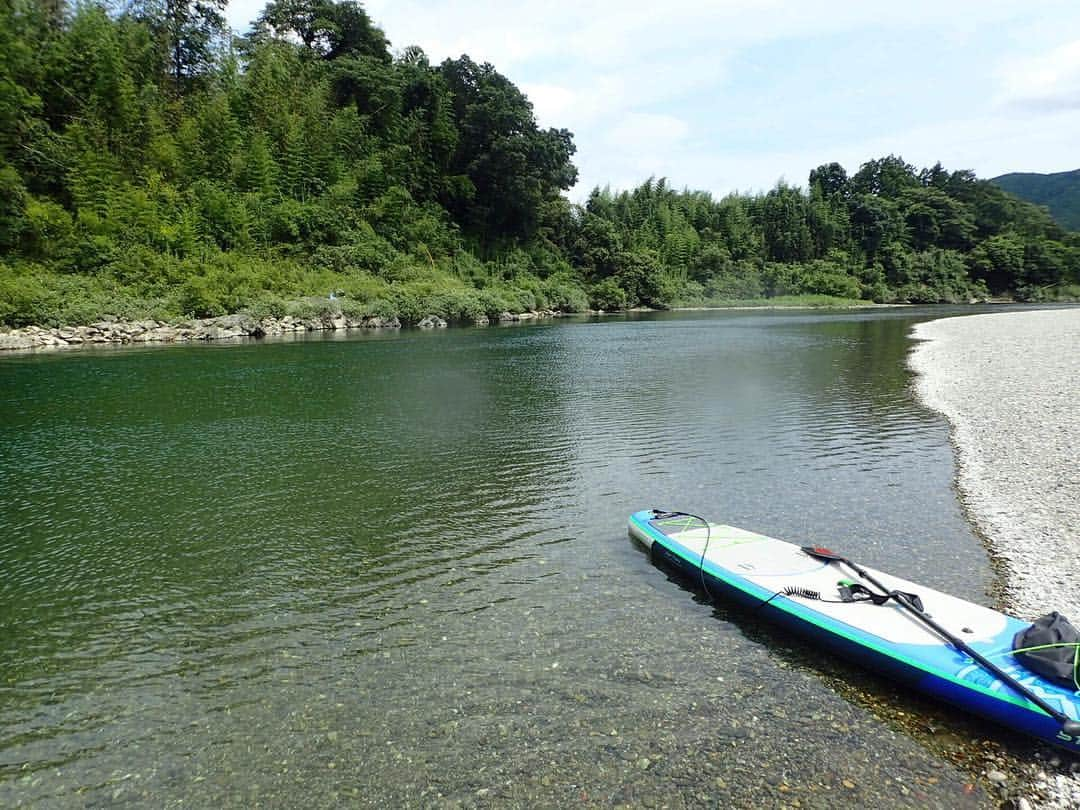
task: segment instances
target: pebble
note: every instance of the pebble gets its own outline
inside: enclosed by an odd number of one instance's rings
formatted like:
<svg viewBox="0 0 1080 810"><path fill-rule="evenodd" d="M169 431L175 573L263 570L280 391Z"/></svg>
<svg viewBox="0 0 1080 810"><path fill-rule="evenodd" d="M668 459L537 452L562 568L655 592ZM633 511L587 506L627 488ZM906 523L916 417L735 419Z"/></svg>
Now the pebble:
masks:
<svg viewBox="0 0 1080 810"><path fill-rule="evenodd" d="M1056 609L1075 621L1080 620L1080 592L1070 583L1080 551L1080 476L1076 476L1076 449L1080 444L1080 420L1075 419L1080 395L1080 353L1065 348L1080 345L1080 308L1005 312L937 320L915 326L914 336L922 341L910 355L910 366L918 373L917 390L924 403L949 417L958 461L958 487L969 515L1005 570L1005 609L1030 620ZM1035 773L1028 778L1040 808L1080 808L1080 775ZM986 773L992 783L1003 785L1007 776L997 769ZM1047 760L1050 768L1061 768L1062 759L1056 755ZM1031 800L1021 799L1016 806L1031 808Z"/></svg>
<svg viewBox="0 0 1080 810"><path fill-rule="evenodd" d="M372 315L353 318L328 313L316 317L298 318L287 316L279 319L271 316L257 320L244 313L170 323L150 320L140 321L121 321L111 317L94 324L48 328L34 325L15 329L0 328L0 351L30 351L97 344L164 343L219 340L234 338L274 336L290 333L355 329L400 329L402 324L397 317L385 318ZM527 321L559 317L563 313L551 310L540 310L508 315L508 320ZM445 328L448 322L435 315L429 315L416 323L419 328ZM487 325L488 318L476 320L476 325Z"/></svg>

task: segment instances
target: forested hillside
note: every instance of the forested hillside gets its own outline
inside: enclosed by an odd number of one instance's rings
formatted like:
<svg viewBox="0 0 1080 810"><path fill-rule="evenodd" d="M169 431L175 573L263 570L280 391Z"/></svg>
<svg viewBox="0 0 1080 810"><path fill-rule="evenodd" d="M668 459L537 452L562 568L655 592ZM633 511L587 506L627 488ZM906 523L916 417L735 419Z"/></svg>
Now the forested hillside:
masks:
<svg viewBox="0 0 1080 810"><path fill-rule="evenodd" d="M593 192L578 220L579 249L570 252L573 261L600 290L616 298L625 290L628 301L721 300L813 293L880 301L945 302L1007 294L1023 300L1047 300L1063 294L1079 296L1080 238L1059 228L1042 209L1021 201L968 171L947 171L939 165L919 171L895 156L869 161L850 177L838 163L824 165L810 172L808 191L782 185L760 196L730 196L717 202L704 192L676 192L651 181L628 193Z"/></svg>
<svg viewBox="0 0 1080 810"><path fill-rule="evenodd" d="M1043 211L964 171L917 170L894 156L868 162L850 177L835 163L811 171L807 190L781 185L766 194L715 199L703 192L676 191L653 179L629 192L594 191L581 207L564 197L576 180L571 132L538 127L528 98L494 67L463 56L433 65L418 47L394 48L359 5L331 0L277 0L267 5L249 35L235 38L223 26L224 0L140 0L119 4L55 0L0 0L0 323L86 323L108 313L123 318L201 316L241 310L276 314L333 303L355 313L396 314L408 323L430 313L457 320L540 307L573 310L816 294L887 301L954 301L998 293L1030 300L1077 294L1080 238L1062 231Z"/></svg>
<svg viewBox="0 0 1080 810"><path fill-rule="evenodd" d="M1080 231L1080 169L1071 171L1046 174L1032 173L1012 173L993 178L993 182L1010 193L1035 204L1046 206L1055 220L1065 228L1074 231Z"/></svg>

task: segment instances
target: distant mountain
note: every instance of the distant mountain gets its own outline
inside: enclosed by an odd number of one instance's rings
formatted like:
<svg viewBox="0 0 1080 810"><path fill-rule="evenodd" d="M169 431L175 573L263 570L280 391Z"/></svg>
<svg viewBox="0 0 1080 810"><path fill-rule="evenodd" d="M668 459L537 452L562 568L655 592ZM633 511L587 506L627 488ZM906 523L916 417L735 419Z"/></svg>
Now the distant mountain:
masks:
<svg viewBox="0 0 1080 810"><path fill-rule="evenodd" d="M990 180L1006 191L1035 204L1046 206L1056 221L1064 228L1075 231L1080 231L1080 169L1071 171L1047 174L1029 173L1009 173Z"/></svg>

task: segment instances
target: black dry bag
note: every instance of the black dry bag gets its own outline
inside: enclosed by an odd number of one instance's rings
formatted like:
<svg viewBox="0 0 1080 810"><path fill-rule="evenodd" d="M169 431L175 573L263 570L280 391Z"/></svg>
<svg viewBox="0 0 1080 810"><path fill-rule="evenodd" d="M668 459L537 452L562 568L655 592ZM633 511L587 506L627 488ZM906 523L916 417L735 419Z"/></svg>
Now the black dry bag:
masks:
<svg viewBox="0 0 1080 810"><path fill-rule="evenodd" d="M1080 633L1070 623L1067 618L1054 611L1035 621L1032 625L1016 634L1013 641L1015 656L1025 667L1066 688L1080 691Z"/></svg>

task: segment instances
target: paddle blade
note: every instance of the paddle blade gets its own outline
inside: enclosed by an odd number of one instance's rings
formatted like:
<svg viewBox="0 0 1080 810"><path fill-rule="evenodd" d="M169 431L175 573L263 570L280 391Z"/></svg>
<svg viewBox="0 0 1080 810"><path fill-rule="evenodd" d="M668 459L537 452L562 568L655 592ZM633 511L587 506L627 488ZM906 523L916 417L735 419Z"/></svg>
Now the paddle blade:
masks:
<svg viewBox="0 0 1080 810"><path fill-rule="evenodd" d="M822 559L840 561L846 560L843 556L829 549L818 546L804 546L801 550L805 553L811 556Z"/></svg>

